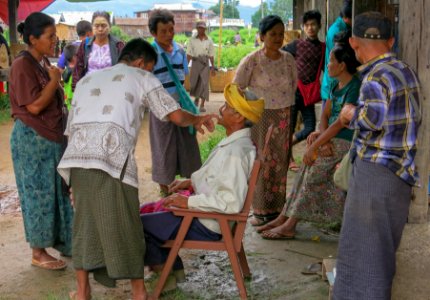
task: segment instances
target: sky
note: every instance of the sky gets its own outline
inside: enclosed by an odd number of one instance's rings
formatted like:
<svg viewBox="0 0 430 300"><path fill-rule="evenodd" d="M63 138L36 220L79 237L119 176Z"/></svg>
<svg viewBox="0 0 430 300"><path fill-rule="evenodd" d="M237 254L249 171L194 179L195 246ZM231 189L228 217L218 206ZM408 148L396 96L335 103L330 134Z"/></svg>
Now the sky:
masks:
<svg viewBox="0 0 430 300"><path fill-rule="evenodd" d="M92 11L103 10L112 12L117 16L123 16L133 17L135 11L150 9L155 4L159 4L176 3L180 2L185 3L190 3L191 1L184 0L180 1L176 0L116 0L95 2L75 3L68 2L65 0L55 0L49 7L44 10L45 13L53 14L65 11ZM261 0L241 0L238 8L241 14L241 18L247 23L251 22L251 17L261 2ZM218 0L194 0L193 2L205 8L208 8L218 3Z"/></svg>

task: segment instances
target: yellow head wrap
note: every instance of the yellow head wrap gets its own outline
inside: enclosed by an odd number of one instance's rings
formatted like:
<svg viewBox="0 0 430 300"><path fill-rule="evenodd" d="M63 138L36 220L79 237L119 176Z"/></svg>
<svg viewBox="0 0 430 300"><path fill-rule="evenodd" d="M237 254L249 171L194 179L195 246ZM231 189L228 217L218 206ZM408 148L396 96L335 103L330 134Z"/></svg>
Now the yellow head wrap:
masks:
<svg viewBox="0 0 430 300"><path fill-rule="evenodd" d="M259 100L248 101L243 92L239 88L236 84L231 83L226 86L224 90L224 96L227 103L244 117L254 123L258 123L264 109L264 100L260 98Z"/></svg>

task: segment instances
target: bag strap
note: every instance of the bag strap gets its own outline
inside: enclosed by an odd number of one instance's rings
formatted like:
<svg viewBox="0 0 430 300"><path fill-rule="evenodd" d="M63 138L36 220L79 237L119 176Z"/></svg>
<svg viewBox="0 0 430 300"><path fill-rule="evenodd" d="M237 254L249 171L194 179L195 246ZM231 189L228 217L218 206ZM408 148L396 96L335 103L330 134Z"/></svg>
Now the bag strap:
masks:
<svg viewBox="0 0 430 300"><path fill-rule="evenodd" d="M178 93L180 92L178 90L180 85L181 87L182 85L176 73L173 69L172 65L170 64L169 60L164 52L161 52L160 55L162 58L168 70L170 77L172 78ZM155 42L153 42L152 45L156 50L157 48L157 46Z"/></svg>
<svg viewBox="0 0 430 300"><path fill-rule="evenodd" d="M411 103L416 115L414 119L415 122L420 122L422 118L421 108L419 104L417 99L415 98L414 93L410 93L410 89L408 84L406 81L404 74L398 69L389 64L383 62L383 66L386 68L396 76L401 82L405 87L406 91L406 94L407 98L411 100ZM418 80L413 72L412 72L414 79L418 81Z"/></svg>
<svg viewBox="0 0 430 300"><path fill-rule="evenodd" d="M321 42L321 58L317 73L317 79L318 81L321 73L321 72L323 64L325 57L325 43Z"/></svg>

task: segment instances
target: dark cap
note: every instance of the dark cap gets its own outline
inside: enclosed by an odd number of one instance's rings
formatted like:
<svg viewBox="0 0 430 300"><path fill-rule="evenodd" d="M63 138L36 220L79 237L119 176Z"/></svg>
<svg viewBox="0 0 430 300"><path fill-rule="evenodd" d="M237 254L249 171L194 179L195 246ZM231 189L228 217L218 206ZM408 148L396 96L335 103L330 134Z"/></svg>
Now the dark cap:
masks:
<svg viewBox="0 0 430 300"><path fill-rule="evenodd" d="M353 27L353 36L361 38L379 40L387 40L392 37L392 25L390 20L384 15L378 12L365 12L355 17Z"/></svg>

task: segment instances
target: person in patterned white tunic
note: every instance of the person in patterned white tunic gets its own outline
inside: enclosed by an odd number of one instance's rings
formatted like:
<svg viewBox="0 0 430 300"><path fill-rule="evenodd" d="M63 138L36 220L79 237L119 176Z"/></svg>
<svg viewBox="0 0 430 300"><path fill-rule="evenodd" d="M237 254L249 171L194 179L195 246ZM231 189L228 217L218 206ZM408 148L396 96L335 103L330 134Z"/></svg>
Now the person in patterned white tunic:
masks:
<svg viewBox="0 0 430 300"><path fill-rule="evenodd" d="M146 299L147 295L144 284L144 264L145 242L139 215L138 184L137 166L134 155L136 143L146 107L150 108L152 114L161 120L173 122L179 126L195 126L200 132L204 126L213 131L212 115L196 116L185 112L163 87L160 81L150 72L157 61L157 54L150 44L142 39L134 39L127 44L121 53L117 65L89 74L77 84L65 134L69 136L69 143L57 170L72 188L75 216L73 228L73 248L72 253L78 287L77 292L70 296L88 300L92 296L88 278L89 272L94 272L94 278L107 286L115 286L115 279L131 279L133 299Z"/></svg>

